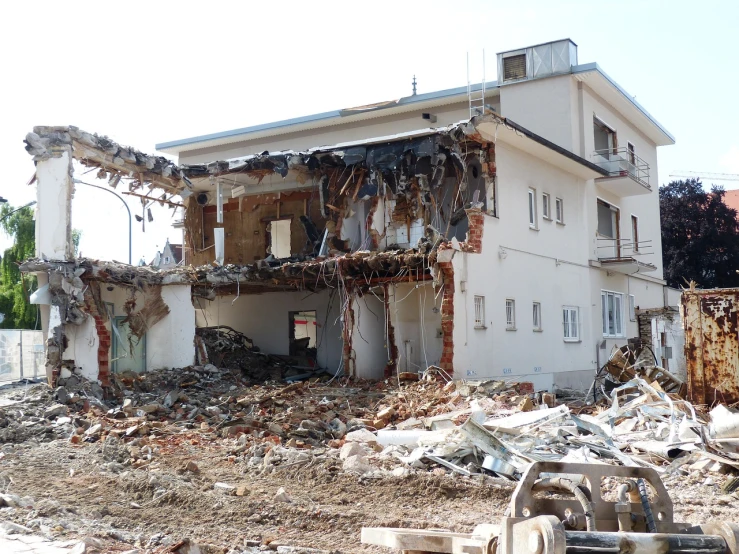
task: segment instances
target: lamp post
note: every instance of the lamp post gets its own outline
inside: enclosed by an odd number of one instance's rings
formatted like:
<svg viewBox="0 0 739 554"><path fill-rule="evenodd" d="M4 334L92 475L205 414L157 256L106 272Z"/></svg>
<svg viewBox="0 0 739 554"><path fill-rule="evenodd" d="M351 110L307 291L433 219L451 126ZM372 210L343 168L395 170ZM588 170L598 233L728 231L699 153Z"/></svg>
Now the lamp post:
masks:
<svg viewBox="0 0 739 554"><path fill-rule="evenodd" d="M132 265L132 217L130 209L126 202L124 198L112 190L108 188L102 186L89 183L82 181L78 179L74 179L74 184L81 184L89 186L103 190L108 192L119 198L126 208L128 212L129 220L129 230L128 261L129 265Z"/></svg>

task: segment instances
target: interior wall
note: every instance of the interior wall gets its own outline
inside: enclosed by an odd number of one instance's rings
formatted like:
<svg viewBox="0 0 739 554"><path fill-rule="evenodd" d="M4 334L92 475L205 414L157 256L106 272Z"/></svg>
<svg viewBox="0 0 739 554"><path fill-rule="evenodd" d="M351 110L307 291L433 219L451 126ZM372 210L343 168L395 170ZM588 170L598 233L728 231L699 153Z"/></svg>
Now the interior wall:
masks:
<svg viewBox="0 0 739 554"><path fill-rule="evenodd" d="M333 372L340 368L342 344L340 315L341 301L337 292L326 291L315 293L300 291L272 292L260 294L241 294L238 298L234 296L219 297L212 301L196 298L195 302L196 326L201 327L208 326L227 325L248 336L262 352L280 355L289 355L290 312L310 310L315 310L317 319L317 363Z"/></svg>
<svg viewBox="0 0 739 554"><path fill-rule="evenodd" d="M191 298L191 287L187 285L173 285L162 287L162 299L171 312L147 331L146 363L147 371L162 368L180 368L193 364L195 356L194 338L195 334L195 315Z"/></svg>
<svg viewBox="0 0 739 554"><path fill-rule="evenodd" d="M384 375L384 369L389 360L385 328L384 302L369 292L361 297L355 297L353 306L355 321L354 331L352 335L352 346L355 356L355 370L357 378L372 379L382 379Z"/></svg>
<svg viewBox="0 0 739 554"><path fill-rule="evenodd" d="M290 254L304 253L308 237L300 220L301 215L307 215L321 233L327 221L322 217L318 189L304 191L285 192L269 194L246 196L239 199L229 199L224 204L224 224L218 224L214 205L202 207L192 200L188 204L186 218L186 241L192 250L188 262L196 266L208 264L215 259L213 228L221 227L225 228L225 264L248 264L265 258L268 244L267 227L270 220L281 218L290 218ZM238 207L241 199L241 211ZM214 191L212 201L215 202Z"/></svg>
<svg viewBox="0 0 739 554"><path fill-rule="evenodd" d="M184 367L193 363L195 354L194 342L195 330L195 314L191 298L191 287L187 285L170 285L162 287L162 299L169 308L170 313L149 329L146 335L146 371L155 369ZM125 316L124 303L131 298L132 290L139 309L144 296L140 292L128 287L115 287L109 291L106 285L101 285L101 297L104 302L113 304L113 317ZM111 322L107 320L106 324L113 340L117 339L113 335ZM128 337L121 337L125 342ZM95 359L98 351L94 351Z"/></svg>
<svg viewBox="0 0 739 554"><path fill-rule="evenodd" d="M75 366L81 370L82 374L86 379L93 380L97 380L99 372L98 355L98 349L99 341L94 318L88 315L83 323L79 326L71 324L65 325L64 330L68 341L68 345L62 357L63 360L74 360Z"/></svg>
<svg viewBox="0 0 739 554"><path fill-rule="evenodd" d="M439 365L444 341L441 336L441 295L437 299L431 281L417 284L411 283L398 284L390 288L391 293L390 304L391 320L394 326L396 343L399 355L398 364L398 371L420 372L432 365Z"/></svg>

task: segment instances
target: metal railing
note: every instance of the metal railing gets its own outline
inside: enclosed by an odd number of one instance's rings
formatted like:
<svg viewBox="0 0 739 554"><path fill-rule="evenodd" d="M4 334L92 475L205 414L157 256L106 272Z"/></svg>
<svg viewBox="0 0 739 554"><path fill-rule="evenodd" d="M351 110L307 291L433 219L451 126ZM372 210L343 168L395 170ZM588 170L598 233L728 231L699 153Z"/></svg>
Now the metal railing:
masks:
<svg viewBox="0 0 739 554"><path fill-rule="evenodd" d="M621 148L595 150L593 154L593 163L606 170L610 176L628 176L635 180L647 188L651 188L649 184L649 164L629 150L628 148L623 147Z"/></svg>
<svg viewBox="0 0 739 554"><path fill-rule="evenodd" d="M609 260L628 258L632 258L643 255L650 255L654 253L653 249L652 240L647 240L634 242L632 239L622 239L598 238L598 260L611 259Z"/></svg>

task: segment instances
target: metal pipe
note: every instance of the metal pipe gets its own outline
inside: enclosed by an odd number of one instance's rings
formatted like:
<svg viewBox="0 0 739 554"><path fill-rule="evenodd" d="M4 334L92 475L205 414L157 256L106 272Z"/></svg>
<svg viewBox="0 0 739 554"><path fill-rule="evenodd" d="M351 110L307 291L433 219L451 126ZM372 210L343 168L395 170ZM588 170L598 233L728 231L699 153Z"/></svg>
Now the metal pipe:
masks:
<svg viewBox="0 0 739 554"><path fill-rule="evenodd" d="M699 535L660 533L655 534L639 533L584 532L578 531L565 531L565 554L607 553L652 554L687 554L691 553L702 554L724 554L727 550L727 542L719 535Z"/></svg>
<svg viewBox="0 0 739 554"><path fill-rule="evenodd" d="M650 503L649 504L648 492L646 486L646 482L643 478L639 478L637 481L638 490L642 505L645 517L647 530L648 533L656 533L657 531L656 525Z"/></svg>
<svg viewBox="0 0 739 554"><path fill-rule="evenodd" d="M541 479L534 484L532 488L532 492L543 491L564 491L569 492L574 495L583 508L586 524L587 531L596 531L596 522L594 512L594 507L591 498L591 492L586 485L576 483L568 479L559 477Z"/></svg>
<svg viewBox="0 0 739 554"><path fill-rule="evenodd" d="M102 186L89 183L82 181L78 179L73 179L73 181L76 185L77 183L101 189L108 192L119 198L126 208L128 212L129 218L129 234L128 263L130 265L132 265L132 217L130 209L124 198L117 193L110 189Z"/></svg>

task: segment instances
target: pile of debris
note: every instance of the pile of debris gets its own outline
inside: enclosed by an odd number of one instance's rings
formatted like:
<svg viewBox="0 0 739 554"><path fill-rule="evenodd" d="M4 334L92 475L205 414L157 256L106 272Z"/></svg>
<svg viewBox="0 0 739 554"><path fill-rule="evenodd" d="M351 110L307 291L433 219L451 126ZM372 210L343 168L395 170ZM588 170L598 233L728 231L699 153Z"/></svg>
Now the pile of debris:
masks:
<svg viewBox="0 0 739 554"><path fill-rule="evenodd" d="M339 380L327 383L315 377L287 384L273 380L257 385L238 368L222 369L210 364L179 369L117 375L106 399L99 384L86 381L79 372L62 375L55 392L38 385L23 392L23 410L11 405L0 408L0 440L17 443L33 435L42 441L63 438L74 443L112 440L127 445L120 461L135 468L145 468L173 435L196 436L198 444L217 443L231 460L241 460L248 471L274 471L283 466L324 463L331 469L363 473L376 471L404 475L411 471L430 471L468 476L486 474L516 480L532 461L571 461L651 467L661 472L720 471L739 467L739 415L721 406L706 415L676 394L663 391L657 381L650 383L638 377L618 387L596 404L575 401L558 405L555 394L534 392L532 383L476 382L445 382L443 374L428 370L420 380L373 382Z"/></svg>
<svg viewBox="0 0 739 554"><path fill-rule="evenodd" d="M238 369L253 383L259 383L271 380L275 381L279 380L290 381L301 380L316 376L326 375L331 376L326 370L315 365L305 365L315 360L315 356L300 363L289 357L280 356L262 353L249 337L238 331L226 325L214 326L197 328L196 333L198 356L199 361L204 364L211 363L219 367Z"/></svg>

